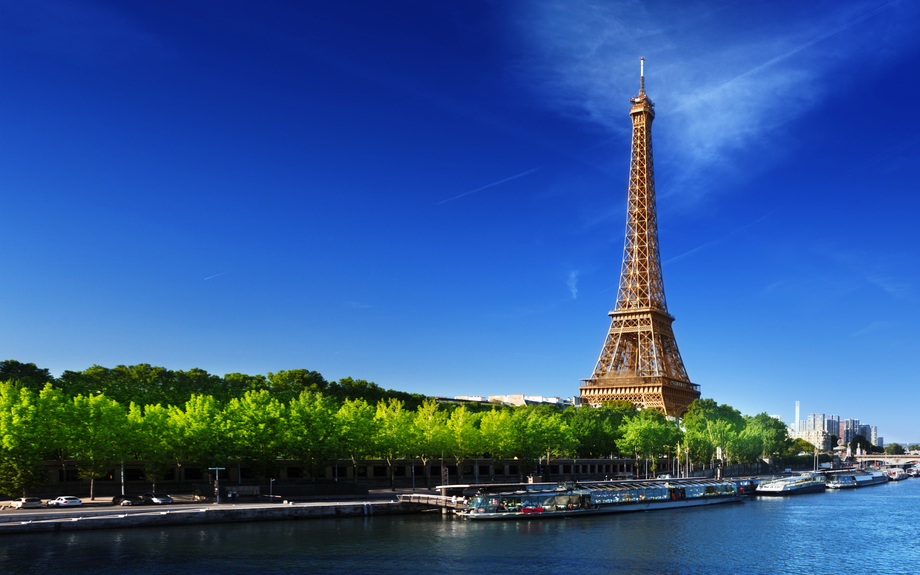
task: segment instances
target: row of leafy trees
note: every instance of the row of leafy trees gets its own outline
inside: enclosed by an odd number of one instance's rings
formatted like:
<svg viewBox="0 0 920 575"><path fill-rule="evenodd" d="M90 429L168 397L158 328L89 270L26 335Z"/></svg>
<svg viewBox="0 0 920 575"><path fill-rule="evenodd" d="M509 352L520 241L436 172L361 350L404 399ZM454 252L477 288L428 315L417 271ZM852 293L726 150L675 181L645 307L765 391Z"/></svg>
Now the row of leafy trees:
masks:
<svg viewBox="0 0 920 575"><path fill-rule="evenodd" d="M80 395L103 395L122 404L183 406L194 395L210 396L221 402L226 402L252 391L266 391L284 404L306 391L323 394L342 402L346 399L363 399L373 404L386 399L398 399L413 410L426 398L422 395L382 388L374 383L349 377L329 382L318 372L304 369L284 370L274 373L250 375L232 372L221 377L196 368L185 371L176 371L146 364L109 368L96 365L81 371L65 371L56 379L47 368L39 368L33 363L24 363L14 360L0 361L0 381L14 381L35 391L41 391L48 382L71 398Z"/></svg>
<svg viewBox="0 0 920 575"><path fill-rule="evenodd" d="M467 407L444 405L428 398L412 410L396 397L372 403L363 398L351 399L305 390L285 403L268 390L251 390L224 402L211 395L194 395L182 405L121 403L103 394L69 394L49 383L39 391L12 381L0 385L0 492L15 494L47 481L46 460L58 460L62 466L74 460L82 478L100 478L121 461L143 460L148 481L160 482L171 468L192 462L203 467L222 467L231 462L243 462L264 477L274 475L281 459L297 461L312 478L332 460L350 459L356 467L363 458L383 458L389 463L391 484L396 460L421 459L428 484L432 459L447 458L456 461L462 479L463 463L474 457L490 457L496 466L516 458L521 475L560 456L591 458L622 455L650 460L653 473L658 457L677 451L678 445L689 446L689 456L698 463L711 462L719 446L727 462L744 462L782 453L788 446L784 425L767 416L743 417L734 409L707 399L693 403L681 426L653 410L640 411L624 401L600 408L572 408L561 411L551 406L493 407L478 412Z"/></svg>

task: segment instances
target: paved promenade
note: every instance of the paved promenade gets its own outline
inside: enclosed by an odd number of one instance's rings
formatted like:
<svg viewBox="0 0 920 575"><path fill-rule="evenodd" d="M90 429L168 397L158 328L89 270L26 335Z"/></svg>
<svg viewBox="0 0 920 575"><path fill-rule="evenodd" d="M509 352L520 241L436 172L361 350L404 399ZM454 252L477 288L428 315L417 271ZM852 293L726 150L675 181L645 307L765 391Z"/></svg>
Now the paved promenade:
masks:
<svg viewBox="0 0 920 575"><path fill-rule="evenodd" d="M366 516L423 512L425 508L419 505L399 502L398 495L415 493L436 494L432 489L372 490L360 498L314 501L242 503L213 503L195 502L190 494L174 496L176 503L168 505L113 506L110 498L87 501L80 507L64 508L45 508L16 510L7 508L0 511L0 536L11 533L52 532L93 529L114 529L145 526L316 518Z"/></svg>

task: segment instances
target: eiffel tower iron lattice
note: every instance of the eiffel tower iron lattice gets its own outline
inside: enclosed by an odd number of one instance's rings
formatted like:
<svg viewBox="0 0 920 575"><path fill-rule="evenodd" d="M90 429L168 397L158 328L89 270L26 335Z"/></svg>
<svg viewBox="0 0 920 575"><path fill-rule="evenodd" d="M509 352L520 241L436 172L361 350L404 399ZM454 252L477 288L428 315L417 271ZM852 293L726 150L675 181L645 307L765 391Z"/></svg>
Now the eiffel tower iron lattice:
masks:
<svg viewBox="0 0 920 575"><path fill-rule="evenodd" d="M684 367L671 326L675 318L668 313L663 284L659 250L651 132L652 122L655 116L654 104L644 90L644 58L640 58L640 93L631 100L630 116L633 124L631 160L624 255L616 306L609 314L612 321L603 347L592 376L583 380L580 388L581 402L596 406L602 405L604 401L626 400L642 408L658 409L668 416L678 417L685 413L693 400L700 397L699 386L691 383Z"/></svg>

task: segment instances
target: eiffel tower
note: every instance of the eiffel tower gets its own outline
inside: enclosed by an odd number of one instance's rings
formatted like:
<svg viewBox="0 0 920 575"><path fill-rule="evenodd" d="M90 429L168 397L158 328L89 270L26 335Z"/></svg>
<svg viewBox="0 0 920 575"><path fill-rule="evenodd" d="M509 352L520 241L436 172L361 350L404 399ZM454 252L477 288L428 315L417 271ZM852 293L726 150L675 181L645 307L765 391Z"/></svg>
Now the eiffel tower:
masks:
<svg viewBox="0 0 920 575"><path fill-rule="evenodd" d="M699 386L690 382L682 361L671 326L675 318L668 313L663 284L659 251L651 133L651 126L655 115L654 104L644 91L644 58L640 58L640 93L631 100L630 114L633 124L631 160L624 255L616 306L609 314L612 322L592 376L583 380L580 389L581 403L598 406L609 400L626 400L642 408L658 409L668 416L678 417L685 413L693 400L700 397Z"/></svg>

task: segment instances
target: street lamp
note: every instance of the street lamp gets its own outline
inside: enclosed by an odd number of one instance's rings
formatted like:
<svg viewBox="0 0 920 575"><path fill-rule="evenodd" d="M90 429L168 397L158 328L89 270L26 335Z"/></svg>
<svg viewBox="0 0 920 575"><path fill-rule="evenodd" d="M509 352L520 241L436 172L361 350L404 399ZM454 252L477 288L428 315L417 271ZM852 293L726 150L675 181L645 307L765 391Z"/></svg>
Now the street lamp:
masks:
<svg viewBox="0 0 920 575"><path fill-rule="evenodd" d="M215 471L215 489L216 503L218 504L220 503L219 494L219 471L226 468L214 468L209 468L209 470Z"/></svg>
<svg viewBox="0 0 920 575"><path fill-rule="evenodd" d="M273 484L275 480L275 478L271 478L270 481L270 501L268 502L272 502L273 500Z"/></svg>

